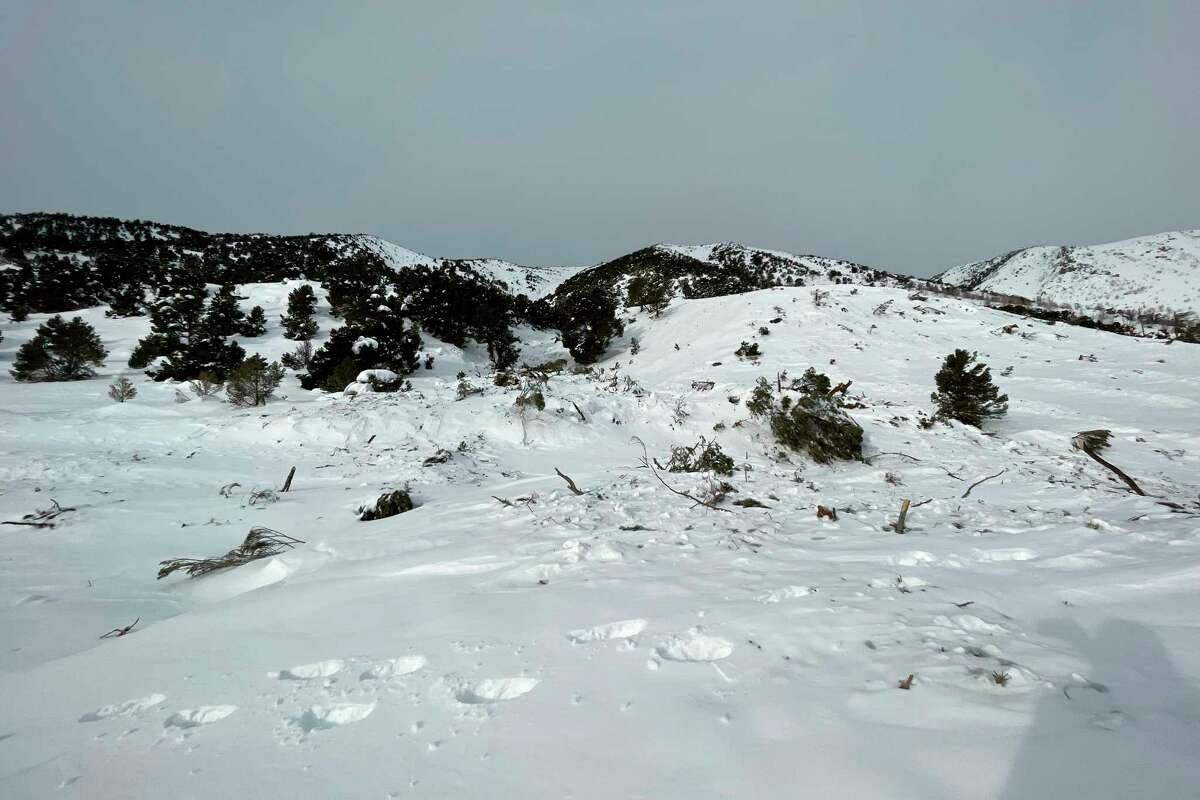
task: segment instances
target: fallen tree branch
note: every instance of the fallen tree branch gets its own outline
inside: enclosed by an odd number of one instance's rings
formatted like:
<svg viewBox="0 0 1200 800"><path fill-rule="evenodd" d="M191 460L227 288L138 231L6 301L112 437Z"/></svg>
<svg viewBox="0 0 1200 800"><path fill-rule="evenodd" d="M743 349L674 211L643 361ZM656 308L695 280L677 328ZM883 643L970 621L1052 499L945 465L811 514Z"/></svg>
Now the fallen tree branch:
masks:
<svg viewBox="0 0 1200 800"><path fill-rule="evenodd" d="M567 483L569 489L573 494L578 496L586 494L586 492L579 489L573 480L556 467L555 468L555 473Z"/></svg>
<svg viewBox="0 0 1200 800"><path fill-rule="evenodd" d="M1100 430L1084 431L1077 434L1072 438L1072 447L1083 452L1095 461L1118 476L1135 494L1146 497L1146 494L1131 477L1119 468L1098 455L1098 451L1107 448L1111 437L1111 431L1102 429Z"/></svg>
<svg viewBox="0 0 1200 800"><path fill-rule="evenodd" d="M588 422L584 414L577 404L572 400L572 404L576 411L581 421L585 423Z"/></svg>
<svg viewBox="0 0 1200 800"><path fill-rule="evenodd" d="M115 628L111 631L100 636L99 639L104 639L112 637L117 638L121 637L127 634L137 625L140 620L140 616L132 623L123 627Z"/></svg>
<svg viewBox="0 0 1200 800"><path fill-rule="evenodd" d="M881 456L888 455L900 456L908 459L914 462L919 462L922 460L913 456L900 452L878 452L865 457L863 459L865 463L870 463L871 459Z"/></svg>
<svg viewBox="0 0 1200 800"><path fill-rule="evenodd" d="M56 526L53 520L64 513L77 510L73 507L63 507L55 500L51 498L51 507L44 509L40 509L33 513L24 515L21 521L5 521L0 524L17 525L41 528L52 528Z"/></svg>
<svg viewBox="0 0 1200 800"><path fill-rule="evenodd" d="M733 513L731 510L719 507L714 504L698 498L686 492L676 489L668 484L654 467L648 455L645 442L636 436L631 439L642 447L643 455L639 462L642 467L649 469L656 479L666 488L673 493L690 500L695 504L713 510L728 513Z"/></svg>
<svg viewBox="0 0 1200 800"><path fill-rule="evenodd" d="M196 559L184 558L161 561L157 578L161 579L181 569L187 572L188 576L195 577L219 570L240 565L255 560L276 555L304 542L277 531L263 527L254 527L249 531L242 544L220 557L204 559Z"/></svg>
<svg viewBox="0 0 1200 800"><path fill-rule="evenodd" d="M965 498L971 494L972 490L981 484L992 479L999 477L1007 471L1007 468L1003 468L1001 471L993 475L987 476L971 484L963 494L961 497Z"/></svg>

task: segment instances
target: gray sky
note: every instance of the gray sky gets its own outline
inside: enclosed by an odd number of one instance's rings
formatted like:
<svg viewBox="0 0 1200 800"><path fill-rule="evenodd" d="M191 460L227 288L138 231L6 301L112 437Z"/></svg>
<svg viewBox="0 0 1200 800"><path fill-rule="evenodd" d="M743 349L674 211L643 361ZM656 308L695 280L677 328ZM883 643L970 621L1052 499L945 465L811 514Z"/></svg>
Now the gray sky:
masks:
<svg viewBox="0 0 1200 800"><path fill-rule="evenodd" d="M56 210L161 220L212 230L369 232L434 255L500 257L531 264L596 262L657 241L695 243L720 240L850 259L919 275L1031 244L1089 243L1200 225L1200 2L878 2L536 1L478 2L140 2L0 0L0 211Z"/></svg>

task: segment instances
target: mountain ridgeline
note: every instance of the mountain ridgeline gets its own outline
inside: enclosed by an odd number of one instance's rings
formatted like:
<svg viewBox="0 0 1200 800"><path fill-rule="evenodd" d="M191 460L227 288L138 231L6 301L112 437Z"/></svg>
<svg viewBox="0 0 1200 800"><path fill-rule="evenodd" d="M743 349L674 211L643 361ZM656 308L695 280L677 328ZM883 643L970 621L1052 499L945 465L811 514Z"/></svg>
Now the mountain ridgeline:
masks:
<svg viewBox="0 0 1200 800"><path fill-rule="evenodd" d="M238 307L237 286L302 279L320 285L334 317L341 322L312 356L297 355L306 387L335 388L365 369L385 369L403 377L431 359L422 350L421 331L460 348L471 340L485 346L497 370L508 369L520 359L514 325L557 330L577 363L589 364L603 357L609 341L623 331L622 309L637 306L657 314L674 298L708 298L783 286L846 284L895 287L968 296L1014 312L1123 333L1135 332L1127 321L1095 320L1055 305L1055 297L1082 298L1092 306L1147 310L1130 299L1165 293L1147 275L1168 265L1185 277L1196 272L1198 234L1184 232L1094 248L1034 248L948 271L932 281L897 275L856 263L722 243L696 246L654 245L589 268L527 267L492 259L449 259L424 256L373 236L354 234L275 235L214 233L148 221L37 213L0 216L0 310L19 320L31 313L56 314L103 305L112 317L150 316L152 333L141 342L129 364L161 379L191 379L204 372L221 377L245 356L234 336L253 337L262 326L262 309L252 309L247 323ZM1121 279L1120 266L1136 260L1138 265L1133 278ZM1110 285L1111 295L1096 294L1095 284ZM1174 291L1189 304L1196 293ZM1158 303L1160 322L1171 308Z"/></svg>

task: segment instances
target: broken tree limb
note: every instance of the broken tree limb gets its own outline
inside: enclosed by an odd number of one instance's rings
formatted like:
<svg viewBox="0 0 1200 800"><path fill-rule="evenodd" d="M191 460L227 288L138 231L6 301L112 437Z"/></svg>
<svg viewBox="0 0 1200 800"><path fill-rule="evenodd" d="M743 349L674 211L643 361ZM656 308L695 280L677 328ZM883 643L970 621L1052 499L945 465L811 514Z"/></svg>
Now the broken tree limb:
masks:
<svg viewBox="0 0 1200 800"><path fill-rule="evenodd" d="M555 473L566 482L569 489L572 493L578 496L586 494L586 492L580 490L573 480L556 467L555 468Z"/></svg>
<svg viewBox="0 0 1200 800"><path fill-rule="evenodd" d="M1072 437L1072 447L1083 452L1095 461L1118 476L1135 494L1146 497L1146 494L1131 477L1119 468L1098 455L1098 452L1108 447L1112 431L1101 429L1081 432Z"/></svg>
<svg viewBox="0 0 1200 800"><path fill-rule="evenodd" d="M55 500L51 498L51 506L23 516L21 521L5 521L0 524L27 526L39 528L52 528L56 526L53 520L64 513L77 510L73 507L63 507Z"/></svg>
<svg viewBox="0 0 1200 800"><path fill-rule="evenodd" d="M965 498L969 496L974 488L985 482L1003 475L1008 470L1004 467L1001 471L993 475L987 476L971 484L963 494L961 497Z"/></svg>
<svg viewBox="0 0 1200 800"><path fill-rule="evenodd" d="M115 628L111 631L100 636L99 639L114 638L118 638L127 634L137 625L140 620L139 616L135 621L124 627Z"/></svg>
<svg viewBox="0 0 1200 800"><path fill-rule="evenodd" d="M284 484L281 490L282 493L285 493L289 491L296 471L296 466L292 466L288 474Z"/></svg>
<svg viewBox="0 0 1200 800"><path fill-rule="evenodd" d="M576 411L581 421L585 423L588 422L584 414L578 405L572 400L572 404Z"/></svg>

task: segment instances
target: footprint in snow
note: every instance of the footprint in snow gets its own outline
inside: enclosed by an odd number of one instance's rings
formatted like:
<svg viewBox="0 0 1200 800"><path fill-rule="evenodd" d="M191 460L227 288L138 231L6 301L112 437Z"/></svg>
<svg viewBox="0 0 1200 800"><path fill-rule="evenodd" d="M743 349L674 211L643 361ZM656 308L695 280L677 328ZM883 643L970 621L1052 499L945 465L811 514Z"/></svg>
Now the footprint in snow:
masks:
<svg viewBox="0 0 1200 800"><path fill-rule="evenodd" d="M537 679L522 677L486 679L476 683L460 687L455 693L455 697L459 702L467 704L483 704L510 700L525 695L539 683Z"/></svg>
<svg viewBox="0 0 1200 800"><path fill-rule="evenodd" d="M728 657L734 650L733 644L722 638L702 635L693 635L687 638L674 637L660 644L657 649L658 656L667 660L685 662L708 662L720 660Z"/></svg>
<svg viewBox="0 0 1200 800"><path fill-rule="evenodd" d="M346 665L343 659L329 659L323 661L300 665L268 674L268 676L284 680L312 680L330 677L342 671Z"/></svg>
<svg viewBox="0 0 1200 800"><path fill-rule="evenodd" d="M213 705L178 711L165 721L164 726L170 728L194 728L213 723L226 718L237 710L237 705Z"/></svg>
<svg viewBox="0 0 1200 800"><path fill-rule="evenodd" d="M84 714L79 718L79 722L92 722L110 718L130 716L158 705L167 699L165 695L154 693L146 696L125 701L121 703L102 706L94 711Z"/></svg>
<svg viewBox="0 0 1200 800"><path fill-rule="evenodd" d="M337 703L329 705L313 705L290 722L300 728L306 733L318 730L326 730L357 722L367 718L374 710L376 703Z"/></svg>
<svg viewBox="0 0 1200 800"><path fill-rule="evenodd" d="M422 655L412 655L391 659L373 665L360 674L360 680L370 680L374 679L381 680L407 675L418 671L425 667L427 663L426 657Z"/></svg>
<svg viewBox="0 0 1200 800"><path fill-rule="evenodd" d="M630 619L621 621L598 625L589 628L573 630L567 633L566 637L571 641L578 644L617 639L626 639L640 634L647 627L647 621L643 619Z"/></svg>

